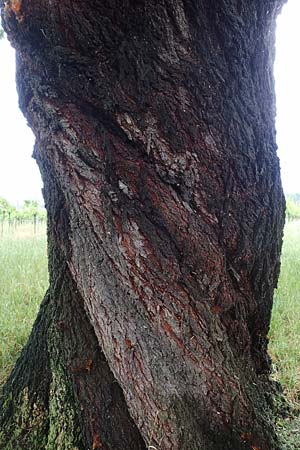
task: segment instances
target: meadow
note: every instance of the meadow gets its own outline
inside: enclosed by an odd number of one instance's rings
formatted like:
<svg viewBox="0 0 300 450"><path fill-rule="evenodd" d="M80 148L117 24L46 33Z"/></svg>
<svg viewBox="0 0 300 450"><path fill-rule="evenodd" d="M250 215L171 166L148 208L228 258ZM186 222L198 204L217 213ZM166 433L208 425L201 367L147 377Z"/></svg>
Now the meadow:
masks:
<svg viewBox="0 0 300 450"><path fill-rule="evenodd" d="M27 339L40 304L48 285L47 257L46 244L46 230L45 225L40 225L34 234L34 224L21 225L15 229L7 225L1 230L0 243L0 387L9 373Z"/></svg>
<svg viewBox="0 0 300 450"><path fill-rule="evenodd" d="M278 287L275 293L270 334L269 350L271 354L275 371L279 379L284 387L289 398L296 403L300 402L300 298L300 221L293 221L286 224L284 238L284 242L281 260L281 270Z"/></svg>
<svg viewBox="0 0 300 450"><path fill-rule="evenodd" d="M287 223L285 227L284 238L281 260L281 271L277 289L275 293L271 324L269 336L269 352L271 355L273 363L273 377L280 382L284 390L285 396L289 403L289 408L285 420L279 420L278 424L283 440L283 450L300 450L300 319L300 220L294 220Z"/></svg>
<svg viewBox="0 0 300 450"><path fill-rule="evenodd" d="M28 337L40 303L48 286L46 235L45 225L40 225L34 234L33 224L27 224L14 229L4 228L0 237L0 387L8 375ZM273 360L274 372L273 376L281 382L286 396L290 405L290 413L284 421L279 422L286 444L285 449L300 449L299 439L300 433L300 320L300 221L295 220L287 223L285 229L281 271L278 287L275 293L271 327L269 336L270 340L269 350Z"/></svg>

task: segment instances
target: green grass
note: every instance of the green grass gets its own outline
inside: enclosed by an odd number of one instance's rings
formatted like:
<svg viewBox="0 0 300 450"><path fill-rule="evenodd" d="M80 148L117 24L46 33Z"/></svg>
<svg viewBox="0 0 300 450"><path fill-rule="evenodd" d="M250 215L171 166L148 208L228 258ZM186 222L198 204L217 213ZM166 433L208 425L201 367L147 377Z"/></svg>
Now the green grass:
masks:
<svg viewBox="0 0 300 450"><path fill-rule="evenodd" d="M284 239L281 261L281 270L278 288L275 293L274 302L270 332L270 338L269 351L272 357L274 368L274 377L281 382L286 397L290 405L290 409L289 413L285 419L281 418L277 423L282 442L282 450L300 450L300 442L299 438L300 434L300 221L294 221L286 224L285 228Z"/></svg>
<svg viewBox="0 0 300 450"><path fill-rule="evenodd" d="M26 342L38 309L48 285L48 281L45 226L38 228L35 236L33 232L33 225L25 225L14 231L6 229L0 239L0 387L6 378L22 348Z"/></svg>
<svg viewBox="0 0 300 450"><path fill-rule="evenodd" d="M295 221L286 224L284 238L284 242L281 261L281 272L277 290L275 294L270 334L270 345L269 347L277 377L281 382L289 399L295 403L300 402L300 298L300 221Z"/></svg>

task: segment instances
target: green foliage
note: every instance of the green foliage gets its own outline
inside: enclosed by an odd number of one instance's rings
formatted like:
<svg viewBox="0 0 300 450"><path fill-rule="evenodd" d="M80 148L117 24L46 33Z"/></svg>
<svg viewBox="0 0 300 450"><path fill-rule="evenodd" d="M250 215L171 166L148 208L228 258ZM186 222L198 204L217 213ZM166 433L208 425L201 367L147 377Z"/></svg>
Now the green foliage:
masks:
<svg viewBox="0 0 300 450"><path fill-rule="evenodd" d="M0 197L0 218L2 225L2 235L3 233L3 225L6 221L11 225L15 225L26 222L33 222L36 224L38 221L45 224L46 218L46 209L40 206L37 201L29 200L25 200L23 205L21 208L17 208L12 205L5 199Z"/></svg>
<svg viewBox="0 0 300 450"><path fill-rule="evenodd" d="M29 200L25 200L24 203L22 210L23 216L25 219L29 219L35 216L37 216L39 208L38 202L36 201Z"/></svg>
<svg viewBox="0 0 300 450"><path fill-rule="evenodd" d="M288 220L291 220L300 219L300 194L291 194L286 197L286 216Z"/></svg>
<svg viewBox="0 0 300 450"><path fill-rule="evenodd" d="M4 36L4 32L1 26L0 27L0 41Z"/></svg>
<svg viewBox="0 0 300 450"><path fill-rule="evenodd" d="M15 210L15 207L12 205L5 199L1 197L0 198L0 213L1 215L6 214Z"/></svg>

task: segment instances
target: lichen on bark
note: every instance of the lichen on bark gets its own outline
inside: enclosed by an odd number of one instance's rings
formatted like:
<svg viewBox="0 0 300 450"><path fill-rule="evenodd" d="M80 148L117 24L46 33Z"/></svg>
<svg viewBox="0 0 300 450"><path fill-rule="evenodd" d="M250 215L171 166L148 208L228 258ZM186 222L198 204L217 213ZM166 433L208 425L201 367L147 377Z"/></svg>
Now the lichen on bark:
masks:
<svg viewBox="0 0 300 450"><path fill-rule="evenodd" d="M82 438L80 426L78 419L78 406L75 402L72 382L67 375L64 368L55 354L57 349L56 345L52 348L50 364L52 378L49 391L49 404L48 413L49 427L47 444L44 450L66 450L83 449L82 442Z"/></svg>

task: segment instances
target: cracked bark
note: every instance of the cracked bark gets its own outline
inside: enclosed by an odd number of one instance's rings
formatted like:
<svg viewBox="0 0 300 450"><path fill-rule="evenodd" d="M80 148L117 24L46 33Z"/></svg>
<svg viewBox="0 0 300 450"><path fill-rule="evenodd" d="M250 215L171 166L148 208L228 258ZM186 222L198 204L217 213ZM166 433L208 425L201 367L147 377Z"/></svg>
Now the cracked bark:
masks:
<svg viewBox="0 0 300 450"><path fill-rule="evenodd" d="M63 449L141 449L152 446L159 450L279 449L271 419L272 409L267 340L274 288L278 277L284 210L284 204L275 142L273 77L274 25L281 1L191 1L69 1L7 1L2 12L6 31L17 52L17 80L21 108L36 136L34 155L42 173L48 220L50 286L30 339L3 392L0 419L0 448Z"/></svg>

